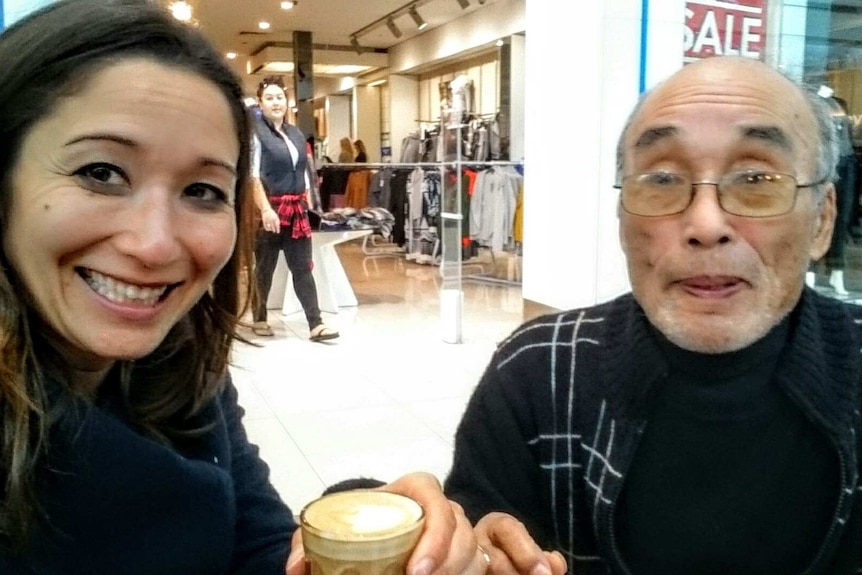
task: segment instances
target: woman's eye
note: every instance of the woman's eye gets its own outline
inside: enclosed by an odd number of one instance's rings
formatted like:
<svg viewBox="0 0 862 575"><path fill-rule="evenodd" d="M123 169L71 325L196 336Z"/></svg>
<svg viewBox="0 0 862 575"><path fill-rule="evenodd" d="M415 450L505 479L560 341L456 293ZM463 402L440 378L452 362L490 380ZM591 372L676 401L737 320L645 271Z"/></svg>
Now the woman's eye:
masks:
<svg viewBox="0 0 862 575"><path fill-rule="evenodd" d="M96 185L100 187L109 186L121 186L127 184L127 180L126 176L122 170L116 166L105 163L94 163L83 166L73 173L90 185Z"/></svg>
<svg viewBox="0 0 862 575"><path fill-rule="evenodd" d="M185 191L186 195L202 202L211 203L231 203L228 194L221 189L213 185L207 184L194 184L187 187Z"/></svg>

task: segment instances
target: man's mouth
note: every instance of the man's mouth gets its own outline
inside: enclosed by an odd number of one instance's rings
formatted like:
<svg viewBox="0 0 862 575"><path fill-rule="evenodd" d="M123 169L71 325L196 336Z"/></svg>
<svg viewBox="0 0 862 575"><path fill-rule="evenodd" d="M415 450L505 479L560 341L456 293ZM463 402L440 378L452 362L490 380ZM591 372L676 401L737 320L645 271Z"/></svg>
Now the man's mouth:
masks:
<svg viewBox="0 0 862 575"><path fill-rule="evenodd" d="M685 278L677 283L688 292L699 296L714 297L722 297L731 295L743 286L745 282L740 277L726 276L697 276Z"/></svg>
<svg viewBox="0 0 862 575"><path fill-rule="evenodd" d="M179 284L168 284L152 286L146 286L131 284L89 269L77 268L78 273L93 290L112 302L120 304L131 304L152 306L164 299L171 290Z"/></svg>

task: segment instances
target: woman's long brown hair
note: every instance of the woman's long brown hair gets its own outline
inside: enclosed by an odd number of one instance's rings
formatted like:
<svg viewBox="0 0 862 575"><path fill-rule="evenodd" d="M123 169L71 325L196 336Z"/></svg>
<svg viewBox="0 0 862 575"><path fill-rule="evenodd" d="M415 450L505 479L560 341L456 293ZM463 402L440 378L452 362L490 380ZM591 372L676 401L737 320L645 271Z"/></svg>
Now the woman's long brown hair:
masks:
<svg viewBox="0 0 862 575"><path fill-rule="evenodd" d="M149 0L61 0L16 23L0 35L0 184L0 232L5 228L16 161L24 136L52 110L58 98L75 95L98 70L125 58L147 58L194 73L212 82L225 97L233 116L239 147L236 216L238 239L234 252L209 289L151 355L120 365L121 390L133 422L140 432L168 445L198 431L188 422L221 388L238 322L251 295L253 282L241 282L241 273L251 265L254 203L248 186L249 126L241 84L219 54L199 32L174 20L167 12ZM42 516L35 476L45 452L50 423L61 403L50 399L48 383L74 396L75 390L63 379L64 367L48 360L52 355L27 294L4 253L0 253L0 548L13 552L25 549L35 521Z"/></svg>

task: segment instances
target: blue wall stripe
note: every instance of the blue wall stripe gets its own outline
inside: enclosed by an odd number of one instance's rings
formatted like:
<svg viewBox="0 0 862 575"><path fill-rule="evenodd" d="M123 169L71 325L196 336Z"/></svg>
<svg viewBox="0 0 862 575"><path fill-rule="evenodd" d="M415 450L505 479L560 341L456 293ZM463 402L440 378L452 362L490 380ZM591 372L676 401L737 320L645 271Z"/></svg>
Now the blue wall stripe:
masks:
<svg viewBox="0 0 862 575"><path fill-rule="evenodd" d="M639 91L641 94L645 91L647 62L648 42L649 8L650 0L642 0L641 40L640 53Z"/></svg>

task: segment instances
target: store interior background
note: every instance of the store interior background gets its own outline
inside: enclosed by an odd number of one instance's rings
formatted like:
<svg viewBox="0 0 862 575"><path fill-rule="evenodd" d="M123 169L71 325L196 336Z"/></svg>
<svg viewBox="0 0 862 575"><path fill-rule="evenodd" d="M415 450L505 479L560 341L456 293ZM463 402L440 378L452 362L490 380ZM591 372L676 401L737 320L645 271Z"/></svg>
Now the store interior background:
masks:
<svg viewBox="0 0 862 575"><path fill-rule="evenodd" d="M386 147L397 162L401 140L422 121L439 117L439 83L465 73L473 81L477 114L504 111L509 115L510 159L524 162L524 237L516 287L464 284L464 340L460 346L440 345L437 302L433 288L420 300L403 299L409 314L363 304L363 287L416 295L416 285L367 274L368 265L352 268L360 301L348 339L338 349L314 350L314 356L344 357L348 345L370 386L355 411L316 411L300 424L288 414L273 414L292 442L323 484L356 473L390 477L410 469L425 469L445 477L457 420L492 350L512 326L543 311L590 305L628 291L628 281L617 237L615 178L616 139L639 95L693 58L715 53L740 53L763 58L797 79L829 85L848 102L858 125L862 116L862 0L609 0L580 3L562 12L558 3L520 0L449 0L301 1L291 10L272 9L276 0L247 0L241 12L228 0L199 0L201 23L222 50L236 52L235 65L252 93L269 60L289 60L294 30L311 31L315 64L366 63L374 68L357 76L314 75L314 97L296 108L310 107L316 132L328 139L330 157L340 136L364 139L372 162L387 160ZM848 251L845 300L862 296L862 243L851 241ZM276 476L286 483L301 457L284 453L286 440L274 462ZM340 387L350 374L336 375L330 393L352 398L356 389ZM255 373L259 397L276 397L265 373ZM406 11L413 5L428 25L421 31ZM380 345L369 344L378 334L400 334ZM289 317L284 326L301 347L301 330L292 330ZM271 20L269 33L255 28L259 19ZM330 432L353 439L341 448ZM838 298L820 276L817 288ZM386 21L389 14L402 36L397 38ZM370 396L382 402L368 408L362 407ZM270 401L275 413L286 408ZM421 320L415 309L428 312Z"/></svg>
<svg viewBox="0 0 862 575"><path fill-rule="evenodd" d="M741 50L741 26L760 20L764 29L753 28L762 57L798 79L829 85L848 102L857 126L857 153L862 141L862 0L606 0L571 4L536 0L301 0L290 10L282 10L280 0L188 0L193 21L230 59L251 97L264 74L283 73L297 109L292 121L311 126L331 157L337 156L337 141L344 136L365 141L371 162L386 160L385 148L397 162L401 140L421 122L439 116L439 83L463 74L473 79L477 113L509 112L510 159L524 162L524 240L512 286L463 282L463 342L455 346L441 340L438 270L392 257L370 258L354 243L339 250L360 303L326 320L342 330L343 338L334 345L309 344L301 318L273 313L276 337L238 348L233 372L248 414L246 426L272 468L275 484L295 509L328 484L349 475L374 475L387 479L416 468L444 476L450 460L454 429L470 393L496 344L522 320L544 310L590 305L627 291L628 281L617 237L615 178L615 141L640 93L686 63L685 34L694 41L703 30L691 30L692 15L712 14L722 29L701 43L715 52ZM296 31L310 33L315 68L299 89L312 91L298 101L291 64ZM862 299L862 240L850 240L845 280L850 300ZM5 23L50 0L0 0ZM284 379L286 361L304 366L291 381ZM408 12L412 6L428 25L421 31ZM365 72L344 73L344 65L370 66ZM833 296L830 286L819 276L816 288ZM727 37L726 23L738 32Z"/></svg>
<svg viewBox="0 0 862 575"><path fill-rule="evenodd" d="M444 341L440 297L444 281L439 266L417 264L398 256L367 256L356 241L338 249L360 305L324 318L343 335L334 345L309 344L301 316L269 313L277 336L268 340L256 340L262 347L237 346L232 370L246 411L245 427L271 468L274 485L295 511L331 483L348 477L371 476L389 480L412 470L424 470L443 480L450 465L456 426L470 395L494 349L523 319L520 255L500 263L503 284L464 281L458 345ZM371 65L361 77L333 75L331 68L315 75L310 110L319 153L338 157L338 141L344 136L365 141L370 163L388 159L382 148L391 147L391 160L399 161L401 140L419 127L420 120L435 121L441 112L439 84L464 74L473 81L474 113L495 114L505 103L511 112L510 158L523 161L525 1L473 0L463 9L456 0L435 0L415 4L427 27L421 31L406 12L392 18L403 36L396 38L385 22L358 36L361 54L350 44L353 34L406 6L405 1L329 2L307 0L287 11L255 9L256 2L248 2L241 24L234 8L217 14L218 3L200 5L200 24L206 31L223 25L231 29L217 42L222 50L238 52L234 64L251 95L264 74L283 73L295 103L296 92L293 75L275 61L293 62L293 29L311 31L314 65ZM285 358L302 358L298 377L288 381L282 375ZM264 15L269 14L272 33L246 35ZM301 126L301 101L290 119ZM501 77L518 78L502 91ZM509 68L502 70L501 53L508 53ZM478 269L471 263L465 275Z"/></svg>
<svg viewBox="0 0 862 575"><path fill-rule="evenodd" d="M739 29L746 15L763 20L763 58L806 80L831 84L848 103L856 122L862 114L862 0L608 0L578 4L571 15L550 2L518 0L298 0L290 11L281 9L282 0L187 0L193 22L226 54L236 56L232 61L251 96L259 80L275 62L290 62L294 32L308 32L314 47L314 63L325 67L365 62L372 70L347 75L331 70L313 70L313 92L295 105L310 108L316 132L322 130L331 141L344 135L367 142L371 160L380 159L383 146L397 156L401 139L423 119L433 119L438 102L436 84L462 73L470 75L479 91L478 112L492 112L504 105L509 109L511 160L525 160L525 208L522 285L525 303L559 309L592 304L625 292L628 284L616 232L616 195L613 191L616 137L639 94L684 64L683 39L692 12L709 10ZM52 0L0 0L4 24ZM500 53L508 50L507 82L501 82ZM862 276L849 268L848 284L862 290ZM739 40L716 37L716 53ZM412 7L428 25L420 30L408 11ZM270 23L266 31L258 27L261 20Z"/></svg>

